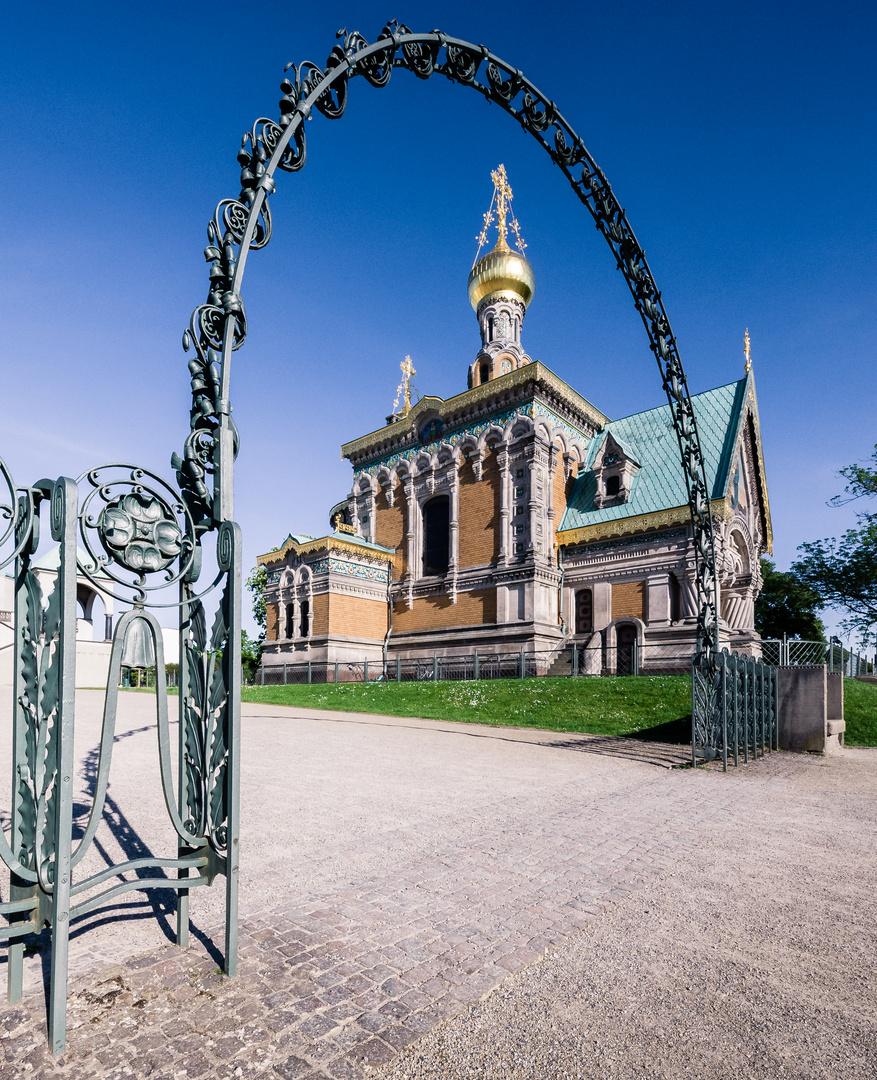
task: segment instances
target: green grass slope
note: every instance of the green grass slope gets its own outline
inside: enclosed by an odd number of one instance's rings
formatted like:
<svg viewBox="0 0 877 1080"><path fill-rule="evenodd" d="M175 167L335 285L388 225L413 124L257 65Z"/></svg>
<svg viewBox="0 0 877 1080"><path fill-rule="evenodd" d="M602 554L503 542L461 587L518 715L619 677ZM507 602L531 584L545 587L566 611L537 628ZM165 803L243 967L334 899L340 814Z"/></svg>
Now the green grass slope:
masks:
<svg viewBox="0 0 877 1080"><path fill-rule="evenodd" d="M244 701L466 722L503 726L535 727L561 732L578 732L601 735L632 735L682 743L690 741L690 678L686 676L647 676L635 678L556 678L514 679L451 682L349 683L244 688Z"/></svg>
<svg viewBox="0 0 877 1080"><path fill-rule="evenodd" d="M844 716L846 723L845 744L851 746L877 746L877 683L864 682L854 679L844 678Z"/></svg>

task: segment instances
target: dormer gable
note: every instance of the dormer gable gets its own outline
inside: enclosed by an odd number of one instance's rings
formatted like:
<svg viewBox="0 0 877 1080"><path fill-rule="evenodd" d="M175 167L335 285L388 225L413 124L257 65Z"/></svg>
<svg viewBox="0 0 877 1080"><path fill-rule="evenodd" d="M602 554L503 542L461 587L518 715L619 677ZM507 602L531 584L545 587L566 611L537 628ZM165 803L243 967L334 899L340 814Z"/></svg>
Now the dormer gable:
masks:
<svg viewBox="0 0 877 1080"><path fill-rule="evenodd" d="M594 504L597 509L624 504L629 500L635 478L640 469L640 463L632 449L608 431L602 444L598 447L591 467L596 479L596 492L594 498Z"/></svg>

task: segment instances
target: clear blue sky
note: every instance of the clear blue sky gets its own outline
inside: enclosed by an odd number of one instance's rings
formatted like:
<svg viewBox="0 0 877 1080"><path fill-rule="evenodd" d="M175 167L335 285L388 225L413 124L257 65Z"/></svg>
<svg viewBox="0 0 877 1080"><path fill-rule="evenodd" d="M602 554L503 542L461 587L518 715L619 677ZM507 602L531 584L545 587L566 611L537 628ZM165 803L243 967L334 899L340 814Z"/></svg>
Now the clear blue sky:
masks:
<svg viewBox="0 0 877 1080"><path fill-rule="evenodd" d="M171 476L168 461L188 433L189 379L179 337L206 293L206 224L218 199L238 194L240 136L260 114L275 117L285 62L324 61L342 24L373 41L388 17L486 44L554 99L607 174L645 250L676 333L692 392L740 377L744 328L751 332L778 566L788 567L800 542L835 534L852 524L855 506L833 511L824 502L841 489L838 468L867 458L877 438L875 376L877 17L873 3L522 4L337 4L158 2L140 5L86 3L19 5L4 12L0 80L4 204L0 225L4 267L0 449L20 483L80 471L105 461L132 461ZM462 390L480 340L465 285L496 163L505 162L538 287L523 333L527 349L613 418L663 402L657 369L624 283L589 217L543 151L503 112L462 87L397 72L383 91L354 79L345 118L310 122L308 163L299 175L281 175L272 202L276 236L250 263L244 290L251 335L237 356L231 395L242 440L235 487L248 564L292 531L325 533L328 508L350 491L350 468L340 460L340 443L380 426L392 403L403 356L413 355L419 392L449 396Z"/></svg>

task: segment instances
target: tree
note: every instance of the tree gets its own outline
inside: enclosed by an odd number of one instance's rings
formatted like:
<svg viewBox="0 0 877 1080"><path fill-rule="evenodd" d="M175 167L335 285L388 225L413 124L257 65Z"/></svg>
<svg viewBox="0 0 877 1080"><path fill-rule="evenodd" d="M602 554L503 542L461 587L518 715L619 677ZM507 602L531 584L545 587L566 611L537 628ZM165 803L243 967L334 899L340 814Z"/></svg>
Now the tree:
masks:
<svg viewBox="0 0 877 1080"><path fill-rule="evenodd" d="M786 572L778 571L770 560L763 557L760 561L763 582L762 589L755 603L755 627L764 639L778 639L784 636L806 640L825 641L825 629L816 612L821 605L820 597L793 571Z"/></svg>
<svg viewBox="0 0 877 1080"><path fill-rule="evenodd" d="M846 531L841 537L806 543L798 547L804 554L791 569L819 598L822 606L841 609L849 613L841 624L845 631L857 634L864 643L877 641L877 513L861 512L856 514L861 526ZM837 506L859 498L873 498L877 493L877 444L872 457L874 467L852 464L839 472L848 482L845 487L846 497L838 496L829 504Z"/></svg>
<svg viewBox="0 0 877 1080"><path fill-rule="evenodd" d="M260 565L253 568L245 583L247 588L253 596L253 616L261 631L258 640L259 645L264 641L266 632L267 612L267 606L265 596L265 592L267 585L267 571L265 567Z"/></svg>
<svg viewBox="0 0 877 1080"><path fill-rule="evenodd" d="M252 682L261 662L261 650L259 641L250 638L246 631L242 629L241 653L243 677L245 682Z"/></svg>

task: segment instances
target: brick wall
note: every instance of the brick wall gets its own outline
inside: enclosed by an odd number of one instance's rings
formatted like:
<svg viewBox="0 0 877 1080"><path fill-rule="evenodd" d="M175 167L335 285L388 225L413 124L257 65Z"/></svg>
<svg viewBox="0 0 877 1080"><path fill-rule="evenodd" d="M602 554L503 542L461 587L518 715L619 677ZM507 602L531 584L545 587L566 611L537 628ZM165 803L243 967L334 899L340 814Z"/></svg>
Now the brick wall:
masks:
<svg viewBox="0 0 877 1080"><path fill-rule="evenodd" d="M276 640L278 636L279 604L275 603L270 603L266 605L266 640L271 641Z"/></svg>
<svg viewBox="0 0 877 1080"><path fill-rule="evenodd" d="M409 610L404 602L394 603L394 632L403 632L494 623L496 619L496 589L486 589L459 593L456 605L451 604L449 597L415 599L413 608Z"/></svg>
<svg viewBox="0 0 877 1080"><path fill-rule="evenodd" d="M612 620L627 617L634 617L646 621L646 581L638 581L612 584Z"/></svg>
<svg viewBox="0 0 877 1080"><path fill-rule="evenodd" d="M314 596L312 600L313 606L313 614L312 629L314 637L322 637L327 635L329 631L329 604L330 598L328 593L324 593Z"/></svg>
<svg viewBox="0 0 877 1080"><path fill-rule="evenodd" d="M330 599L328 620L330 633L344 636L376 639L382 641L388 629L388 609L386 603L365 597L342 594L333 594Z"/></svg>
<svg viewBox="0 0 877 1080"><path fill-rule="evenodd" d="M562 521L571 489L578 471L578 463L574 461L569 480L564 480L564 465L562 448L558 446L555 461L555 467L553 481L553 491L554 525L555 529L559 529Z"/></svg>
<svg viewBox="0 0 877 1080"><path fill-rule="evenodd" d="M396 550L398 558L395 572L397 577L404 576L407 570L407 553L405 539L406 501L403 485L397 482L395 490L395 499L392 508L388 503L386 494L382 487L376 496L375 535L376 541L379 545Z"/></svg>
<svg viewBox="0 0 877 1080"><path fill-rule="evenodd" d="M500 503L500 474L495 452L488 450L485 455L481 481L476 481L471 461L463 462L460 474L459 507L459 566L463 568L487 564L499 556Z"/></svg>

